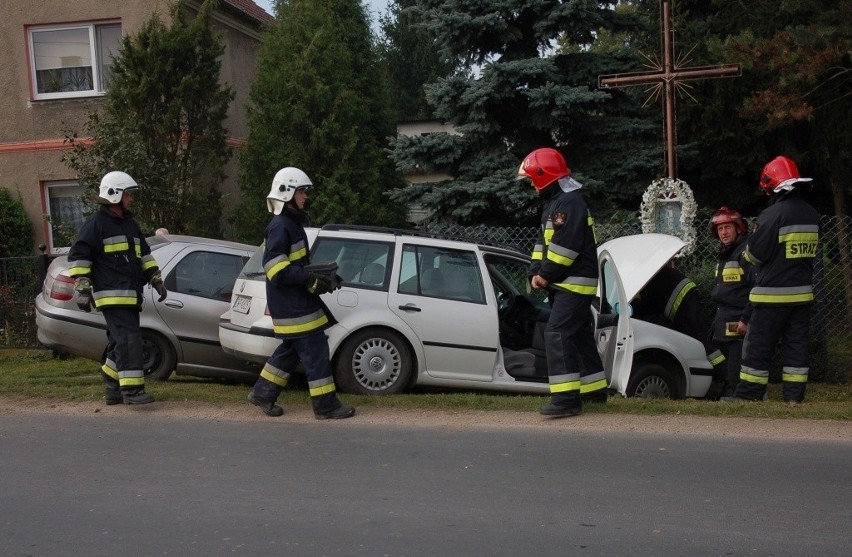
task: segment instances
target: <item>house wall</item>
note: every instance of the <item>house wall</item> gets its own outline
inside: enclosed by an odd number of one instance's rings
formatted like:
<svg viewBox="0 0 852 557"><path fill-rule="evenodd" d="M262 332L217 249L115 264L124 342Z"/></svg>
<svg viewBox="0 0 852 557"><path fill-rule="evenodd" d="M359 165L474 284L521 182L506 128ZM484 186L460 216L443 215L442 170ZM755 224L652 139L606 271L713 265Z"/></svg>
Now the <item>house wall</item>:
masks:
<svg viewBox="0 0 852 557"><path fill-rule="evenodd" d="M33 3L17 0L0 0L0 76L0 113L4 121L0 128L0 186L20 195L33 228L35 252L38 244L49 244L49 228L45 219L46 205L43 192L43 183L64 180L74 181L77 176L60 161L67 147L63 143L63 129L81 130L88 113L100 106L101 100L97 97L56 100L33 100L30 83L29 58L27 42L27 26L33 25L120 20L123 35L133 34L156 12L168 22L169 5L166 0L73 0L41 0ZM243 143L248 134L244 108L255 67L255 56L260 44L259 22L229 12L216 12L214 28L222 34L226 49L222 62L222 80L236 89L236 97L229 110L226 125L233 146ZM239 195L236 183L236 168L233 159L226 168L228 179L221 185L223 193L231 197Z"/></svg>

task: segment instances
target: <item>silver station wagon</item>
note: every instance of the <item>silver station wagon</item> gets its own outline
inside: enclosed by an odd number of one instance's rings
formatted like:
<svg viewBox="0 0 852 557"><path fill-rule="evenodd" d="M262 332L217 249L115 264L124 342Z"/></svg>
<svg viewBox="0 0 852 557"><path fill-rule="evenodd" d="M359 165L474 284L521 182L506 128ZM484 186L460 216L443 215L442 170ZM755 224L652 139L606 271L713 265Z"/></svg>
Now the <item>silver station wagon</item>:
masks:
<svg viewBox="0 0 852 557"><path fill-rule="evenodd" d="M312 262L336 261L344 287L322 296L338 323L326 331L337 385L341 391L360 394L398 393L417 386L533 393L549 393L543 333L550 311L545 292L528 292L528 256L507 248L425 233L355 226L332 225L308 230ZM612 390L626 396L671 397L703 397L709 389L712 371L700 342L671 329L631 317L629 301L685 244L678 238L655 233L614 239L599 247L601 274L598 300L592 310L597 320L596 337ZM278 345L267 309L261 247L243 268L234 286L229 310L219 320L219 336L224 352L262 364Z"/></svg>

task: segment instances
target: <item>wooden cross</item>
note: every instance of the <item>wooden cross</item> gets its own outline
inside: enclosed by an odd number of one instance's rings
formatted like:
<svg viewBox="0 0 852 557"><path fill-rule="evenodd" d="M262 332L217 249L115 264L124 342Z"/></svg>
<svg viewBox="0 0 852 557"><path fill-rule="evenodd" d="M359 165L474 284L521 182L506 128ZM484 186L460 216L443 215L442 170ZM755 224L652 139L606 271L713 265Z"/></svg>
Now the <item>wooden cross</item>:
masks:
<svg viewBox="0 0 852 557"><path fill-rule="evenodd" d="M684 93L682 81L709 78L733 77L741 75L740 64L723 64L712 66L690 67L679 67L674 60L674 34L671 23L671 0L661 0L662 6L661 15L663 31L663 64L646 56L651 63L652 71L604 75L598 76L598 88L643 85L652 85L649 100L658 96L661 88L664 89L664 132L666 144L668 178L676 179L676 165L675 88Z"/></svg>

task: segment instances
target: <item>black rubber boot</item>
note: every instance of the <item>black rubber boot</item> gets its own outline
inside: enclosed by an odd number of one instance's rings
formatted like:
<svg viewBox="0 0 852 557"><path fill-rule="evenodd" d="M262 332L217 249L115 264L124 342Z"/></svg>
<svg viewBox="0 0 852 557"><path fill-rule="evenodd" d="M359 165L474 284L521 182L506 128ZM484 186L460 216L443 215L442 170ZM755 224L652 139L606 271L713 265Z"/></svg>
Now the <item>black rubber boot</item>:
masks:
<svg viewBox="0 0 852 557"><path fill-rule="evenodd" d="M138 390L136 391L123 393L123 403L129 405L139 405L153 403L155 400L152 395L148 394L143 390Z"/></svg>
<svg viewBox="0 0 852 557"><path fill-rule="evenodd" d="M540 415L551 417L567 417L580 415L583 409L579 406L572 407L560 406L552 402L539 408Z"/></svg>
<svg viewBox="0 0 852 557"><path fill-rule="evenodd" d="M109 387L105 387L105 393L104 397L105 399L106 405L115 405L124 403L123 397L119 389L114 389Z"/></svg>
<svg viewBox="0 0 852 557"><path fill-rule="evenodd" d="M355 415L355 408L341 403L336 409L322 413L315 413L315 418L319 420L334 419L345 419Z"/></svg>
<svg viewBox="0 0 852 557"><path fill-rule="evenodd" d="M247 396L247 400L252 404L260 408L267 415L271 417L278 417L284 414L283 408L271 401L262 400L255 395L252 390Z"/></svg>
<svg viewBox="0 0 852 557"><path fill-rule="evenodd" d="M105 394L104 396L106 405L115 405L123 403L123 398L120 387L119 382L108 375L101 369L100 375L105 385Z"/></svg>

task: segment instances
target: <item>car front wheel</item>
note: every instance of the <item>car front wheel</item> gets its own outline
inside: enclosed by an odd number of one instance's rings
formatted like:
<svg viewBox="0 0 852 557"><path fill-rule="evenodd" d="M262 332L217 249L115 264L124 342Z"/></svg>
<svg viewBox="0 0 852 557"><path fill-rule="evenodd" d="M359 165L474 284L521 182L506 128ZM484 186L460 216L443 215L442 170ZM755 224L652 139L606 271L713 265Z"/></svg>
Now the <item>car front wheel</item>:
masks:
<svg viewBox="0 0 852 557"><path fill-rule="evenodd" d="M345 392L364 395L385 394L393 394L401 392L409 385L412 374L412 358L405 340L397 333L384 329L367 329L355 333L345 341L336 359L335 378L337 385Z"/></svg>
<svg viewBox="0 0 852 557"><path fill-rule="evenodd" d="M643 363L638 366L636 370L632 373L628 383L627 392L628 396L656 399L659 398L668 398L675 399L679 398L677 390L677 384L670 371L661 365L654 363Z"/></svg>
<svg viewBox="0 0 852 557"><path fill-rule="evenodd" d="M152 380L165 381L170 377L175 367L176 361L174 350L168 340L161 335L152 331L143 330L142 333L143 364L144 376L146 380Z"/></svg>

